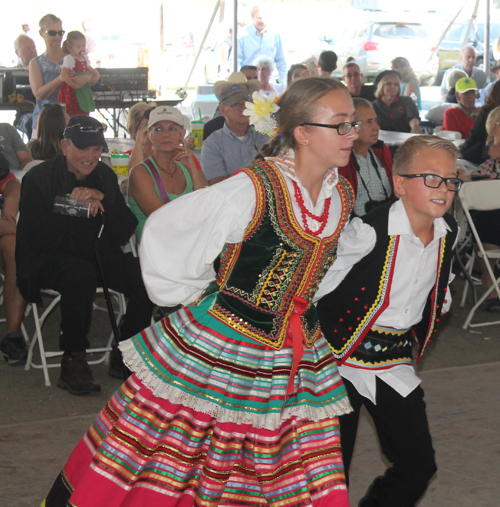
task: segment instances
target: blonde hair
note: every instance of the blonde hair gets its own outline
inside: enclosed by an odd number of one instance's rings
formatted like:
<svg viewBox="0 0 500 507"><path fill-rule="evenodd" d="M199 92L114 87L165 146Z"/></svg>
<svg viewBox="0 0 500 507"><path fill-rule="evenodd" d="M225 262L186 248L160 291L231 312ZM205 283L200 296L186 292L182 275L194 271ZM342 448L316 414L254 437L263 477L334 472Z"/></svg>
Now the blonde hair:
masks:
<svg viewBox="0 0 500 507"><path fill-rule="evenodd" d="M316 109L316 102L328 93L338 90L345 92L346 96L346 100L351 100L345 85L338 80L331 78L308 77L310 78L299 80L292 84L281 96L278 102L279 109L276 114L276 118L279 128L279 133L274 136L269 142L263 145L259 153L256 155L255 160L262 160L266 157L273 156L281 149L296 147L296 141L294 133L295 128L304 123L312 122Z"/></svg>
<svg viewBox="0 0 500 507"><path fill-rule="evenodd" d="M52 14L46 14L40 19L39 24L40 29L45 29L45 27L49 24L57 23L61 23L62 25L62 20L58 17Z"/></svg>
<svg viewBox="0 0 500 507"><path fill-rule="evenodd" d="M156 104L153 102L148 103L144 102L139 102L130 108L128 115L127 122L127 129L132 139L135 139L140 126L145 117L144 115L147 110L156 108Z"/></svg>
<svg viewBox="0 0 500 507"><path fill-rule="evenodd" d="M422 135L416 135L406 140L398 149L394 158L393 165L393 175L409 174L414 165L415 159L424 149L438 149L447 151L456 159L462 156L457 147L451 142L438 136Z"/></svg>
<svg viewBox="0 0 500 507"><path fill-rule="evenodd" d="M494 144L494 138L491 133L500 120L500 107L497 107L492 110L489 113L486 120L486 129L488 136L486 142L487 146Z"/></svg>
<svg viewBox="0 0 500 507"><path fill-rule="evenodd" d="M86 40L85 36L82 32L76 31L72 31L67 34L66 39L63 43L62 46L62 51L67 55L69 55L71 51L71 45L78 40L82 40L80 39Z"/></svg>
<svg viewBox="0 0 500 507"><path fill-rule="evenodd" d="M399 83L398 90L398 97L401 93L401 79L399 73L395 71L387 71L385 75L381 78L377 86L376 93L375 91L375 96L377 99L382 97L383 95L383 87L386 82L388 77L392 76L398 79Z"/></svg>

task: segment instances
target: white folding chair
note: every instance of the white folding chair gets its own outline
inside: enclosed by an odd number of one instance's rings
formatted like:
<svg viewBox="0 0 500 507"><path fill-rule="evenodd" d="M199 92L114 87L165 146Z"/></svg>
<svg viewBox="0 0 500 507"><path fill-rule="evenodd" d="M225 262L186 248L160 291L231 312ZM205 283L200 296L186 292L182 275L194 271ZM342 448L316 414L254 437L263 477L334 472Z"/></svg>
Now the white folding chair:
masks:
<svg viewBox="0 0 500 507"><path fill-rule="evenodd" d="M488 211L500 208L500 180L485 180L487 181L468 182L463 184L459 192L459 198L470 228L477 244L478 249L477 256L484 259L488 274L493 284L477 302L470 311L463 326L464 329L490 325L500 324L500 320L476 323L471 323L473 317L476 311L487 298L492 291L495 290L500 300L500 286L499 288L500 276L497 280L487 259L500 259L500 249L490 250L485 251L471 217L470 212L471 209L482 211Z"/></svg>
<svg viewBox="0 0 500 507"><path fill-rule="evenodd" d="M32 367L36 369L42 369L44 374L45 386L51 386L48 369L60 366L60 362L54 363L47 363L48 358L63 356L63 351L47 351L44 344L42 332L42 328L45 321L60 301L61 296L58 292L50 290L43 290L42 294L53 297L53 299L40 316L38 310L37 304L33 303L29 305L33 313L33 317L35 326L35 332L29 347L25 370L29 370ZM98 364L107 361L109 357L109 353L112 349L113 335L112 331L105 347L87 349L86 353L102 353L101 357L95 360L88 361L89 364ZM114 298L117 303L118 309L116 316L117 324L119 324L126 310L126 303L123 294L110 290L110 296ZM33 358L33 354L34 348L37 343L39 347L41 362L36 364ZM107 308L98 307L94 302L94 309L107 311ZM97 289L97 294L103 294L102 289Z"/></svg>

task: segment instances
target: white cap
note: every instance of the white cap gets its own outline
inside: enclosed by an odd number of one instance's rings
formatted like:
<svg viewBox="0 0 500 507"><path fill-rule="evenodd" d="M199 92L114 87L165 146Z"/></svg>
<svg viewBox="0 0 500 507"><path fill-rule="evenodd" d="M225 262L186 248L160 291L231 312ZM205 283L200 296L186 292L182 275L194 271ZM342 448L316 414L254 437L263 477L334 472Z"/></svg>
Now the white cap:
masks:
<svg viewBox="0 0 500 507"><path fill-rule="evenodd" d="M148 129L152 127L155 124L161 121L171 121L179 125L183 128L186 128L186 119L182 113L177 109L171 106L160 106L153 109L150 114L148 124Z"/></svg>

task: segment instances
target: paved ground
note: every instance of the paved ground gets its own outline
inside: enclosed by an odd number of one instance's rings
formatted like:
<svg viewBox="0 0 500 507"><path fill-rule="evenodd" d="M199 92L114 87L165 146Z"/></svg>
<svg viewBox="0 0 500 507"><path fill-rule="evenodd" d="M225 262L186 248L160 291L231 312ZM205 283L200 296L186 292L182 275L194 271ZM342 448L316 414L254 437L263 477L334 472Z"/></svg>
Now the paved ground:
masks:
<svg viewBox="0 0 500 507"><path fill-rule="evenodd" d="M455 302L452 313L447 319L439 336L429 347L426 357L417 368L423 380L431 429L434 439L439 469L419 507L498 507L500 503L500 438L498 434L500 415L500 326L495 326L473 333L461 329L465 315L456 302L463 283L458 277L454 290ZM0 507L38 506L74 446L84 433L99 410L118 386L119 382L107 376L105 364L94 366L95 377L102 385L102 394L92 397L74 397L56 387L58 368L51 370L52 387L44 387L42 371L10 367L5 363L0 363L0 376L2 389L0 400ZM351 500L354 507L374 477L383 472L385 465L379 451L371 423L364 417L359 432L359 438L351 471ZM96 311L92 333L94 343L106 341L109 331L106 315ZM55 349L57 345L58 316L54 315L46 324L46 342ZM4 333L0 323L0 337ZM28 317L28 328L32 327Z"/></svg>

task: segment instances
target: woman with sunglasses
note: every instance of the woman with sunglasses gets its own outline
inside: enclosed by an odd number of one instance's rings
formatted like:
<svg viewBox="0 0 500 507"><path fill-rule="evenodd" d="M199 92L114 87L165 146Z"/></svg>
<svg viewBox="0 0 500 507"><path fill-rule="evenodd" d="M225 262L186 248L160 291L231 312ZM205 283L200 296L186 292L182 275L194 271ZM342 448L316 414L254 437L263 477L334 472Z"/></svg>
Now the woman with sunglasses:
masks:
<svg viewBox="0 0 500 507"><path fill-rule="evenodd" d="M381 130L421 134L423 133L420 127L420 119L418 110L413 100L409 97L401 96L401 81L399 73L392 71L384 71L379 76L375 94L376 99L373 103L373 107L376 113Z"/></svg>
<svg viewBox="0 0 500 507"><path fill-rule="evenodd" d="M322 279L335 258L337 241L353 206L353 190L335 169L347 163L359 124L353 121L354 105L344 85L333 79L312 78L297 81L280 98L276 115L279 132L261 149L257 162L221 182L178 199L154 212L147 220L141 245L142 272L151 299L161 306L185 305L122 345L124 361L134 373L108 403L85 438L78 445L46 500L45 507L72 505L76 507L142 505L225 505L286 507L315 506L348 507L348 497L344 478L337 416L351 411L335 363L318 325L313 298Z"/></svg>
<svg viewBox="0 0 500 507"><path fill-rule="evenodd" d="M39 24L40 28L39 33L44 40L46 47L46 52L30 61L29 68L29 77L31 89L36 98L36 102L33 114L33 137L35 137L38 117L42 106L46 103L58 103L58 97L59 87L64 80L76 87L80 86L72 80L70 76L65 78L61 73L61 67L64 56L61 46L63 36L65 32L62 28L62 20L53 14L47 14L40 19Z"/></svg>

